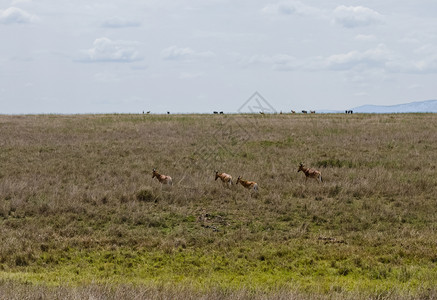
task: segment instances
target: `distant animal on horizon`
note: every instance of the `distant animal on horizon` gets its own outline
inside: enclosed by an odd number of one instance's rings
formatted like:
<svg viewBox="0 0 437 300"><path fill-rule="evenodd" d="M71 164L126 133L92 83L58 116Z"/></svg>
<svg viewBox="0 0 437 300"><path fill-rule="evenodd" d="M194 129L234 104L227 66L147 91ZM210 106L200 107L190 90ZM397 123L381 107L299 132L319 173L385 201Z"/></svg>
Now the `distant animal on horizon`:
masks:
<svg viewBox="0 0 437 300"><path fill-rule="evenodd" d="M258 185L257 183L253 181L242 180L240 175L237 180L236 184L237 186L239 182L243 187L244 187L252 192L258 193Z"/></svg>
<svg viewBox="0 0 437 300"><path fill-rule="evenodd" d="M167 114L170 114L169 110L168 112L167 110Z"/></svg>
<svg viewBox="0 0 437 300"><path fill-rule="evenodd" d="M172 179L171 177L166 175L162 175L157 172L155 168L153 170L152 176L152 180L155 176L161 184L166 185L172 186Z"/></svg>
<svg viewBox="0 0 437 300"><path fill-rule="evenodd" d="M228 186L231 187L233 183L232 178L232 176L226 173L222 172L215 171L215 179L216 181L219 177L220 178L224 186Z"/></svg>
<svg viewBox="0 0 437 300"><path fill-rule="evenodd" d="M297 111L291 110L291 113L295 114L296 112Z"/></svg>
<svg viewBox="0 0 437 300"><path fill-rule="evenodd" d="M302 110L303 115L304 114L307 114L307 111L306 110Z"/></svg>
<svg viewBox="0 0 437 300"><path fill-rule="evenodd" d="M297 172L298 172L302 171L305 175L305 182L307 181L308 177L311 178L313 178L320 182L323 182L322 176L320 171L316 170L316 169L304 167L303 163L300 163L299 168Z"/></svg>
<svg viewBox="0 0 437 300"><path fill-rule="evenodd" d="M152 111L147 111L147 114L150 114L151 112Z"/></svg>
<svg viewBox="0 0 437 300"><path fill-rule="evenodd" d="M345 110L346 114L353 114L353 110L346 110L346 112Z"/></svg>
<svg viewBox="0 0 437 300"><path fill-rule="evenodd" d="M264 112L262 111L258 112L263 115L264 115Z"/></svg>
<svg viewBox="0 0 437 300"><path fill-rule="evenodd" d="M315 114L317 112L313 110L310 111L311 114Z"/></svg>
<svg viewBox="0 0 437 300"><path fill-rule="evenodd" d="M213 114L218 114L218 111L213 111Z"/></svg>
<svg viewBox="0 0 437 300"><path fill-rule="evenodd" d="M224 112L222 111L220 111L220 114L224 114Z"/></svg>

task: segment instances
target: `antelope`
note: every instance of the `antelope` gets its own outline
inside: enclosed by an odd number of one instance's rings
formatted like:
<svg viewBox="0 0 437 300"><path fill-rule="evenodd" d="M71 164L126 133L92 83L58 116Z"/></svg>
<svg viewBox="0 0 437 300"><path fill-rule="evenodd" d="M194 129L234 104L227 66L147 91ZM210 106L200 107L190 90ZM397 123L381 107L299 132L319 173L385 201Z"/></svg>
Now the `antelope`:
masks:
<svg viewBox="0 0 437 300"><path fill-rule="evenodd" d="M313 110L310 111L311 114L315 114L317 112Z"/></svg>
<svg viewBox="0 0 437 300"><path fill-rule="evenodd" d="M307 111L306 110L302 110L303 115L304 114L307 114Z"/></svg>
<svg viewBox="0 0 437 300"><path fill-rule="evenodd" d="M156 177L161 184L164 184L172 186L172 179L171 177L166 175L162 175L157 172L155 168L153 169L152 178Z"/></svg>
<svg viewBox="0 0 437 300"><path fill-rule="evenodd" d="M218 111L213 111L213 114L218 114Z"/></svg>
<svg viewBox="0 0 437 300"><path fill-rule="evenodd" d="M231 187L233 183L232 180L232 176L228 174L222 172L220 173L217 171L215 171L215 179L216 181L219 177L220 178L224 186L227 185L230 187Z"/></svg>
<svg viewBox="0 0 437 300"><path fill-rule="evenodd" d="M224 112L222 111L220 111L220 114L224 114Z"/></svg>
<svg viewBox="0 0 437 300"><path fill-rule="evenodd" d="M253 192L258 192L258 185L257 183L253 181L242 180L240 175L237 180L236 185L239 183L244 187L248 189Z"/></svg>
<svg viewBox="0 0 437 300"><path fill-rule="evenodd" d="M293 110L291 110L291 114L292 112L293 114L297 112Z"/></svg>
<svg viewBox="0 0 437 300"><path fill-rule="evenodd" d="M262 111L258 112L263 115L264 115L264 112Z"/></svg>
<svg viewBox="0 0 437 300"><path fill-rule="evenodd" d="M297 172L298 172L302 171L305 175L305 182L307 181L308 177L313 178L320 182L323 182L322 176L320 171L310 168L304 167L303 163L300 163L299 168Z"/></svg>

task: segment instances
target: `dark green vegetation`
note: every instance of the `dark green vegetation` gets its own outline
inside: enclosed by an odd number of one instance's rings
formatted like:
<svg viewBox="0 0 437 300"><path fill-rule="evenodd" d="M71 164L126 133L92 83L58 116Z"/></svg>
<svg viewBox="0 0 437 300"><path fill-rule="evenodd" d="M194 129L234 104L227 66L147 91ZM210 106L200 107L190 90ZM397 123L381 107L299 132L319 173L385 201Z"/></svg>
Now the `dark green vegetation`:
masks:
<svg viewBox="0 0 437 300"><path fill-rule="evenodd" d="M98 298L132 298L134 294L142 298L275 298L396 298L437 298L437 115L431 114L380 115L176 115L0 116L0 294L17 300L33 294L46 298L80 298L91 294ZM240 186L225 188L215 179L215 170L221 171L258 183L260 192L257 198ZM297 173L299 162L322 171L324 183L320 184ZM163 188L152 176L152 168L173 178L173 188Z"/></svg>

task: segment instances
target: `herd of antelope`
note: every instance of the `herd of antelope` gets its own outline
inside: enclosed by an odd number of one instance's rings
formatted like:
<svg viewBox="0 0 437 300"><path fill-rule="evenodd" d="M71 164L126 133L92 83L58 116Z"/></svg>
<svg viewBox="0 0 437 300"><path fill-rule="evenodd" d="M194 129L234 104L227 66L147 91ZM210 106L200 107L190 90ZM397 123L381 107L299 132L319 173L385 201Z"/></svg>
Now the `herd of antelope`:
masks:
<svg viewBox="0 0 437 300"><path fill-rule="evenodd" d="M301 170L305 175L305 183L308 178L312 178L321 183L323 182L322 176L321 172L315 169L311 168L305 167L303 163L300 163L298 169L298 174ZM251 193L258 193L258 184L254 181L250 181L242 179L240 175L236 180L235 185L241 184L244 188L248 189ZM234 183L231 175L223 172L215 171L215 180L220 179L223 185L223 186L231 188ZM163 185L167 185L172 186L173 184L171 176L163 175L158 173L154 167L152 174L152 179L156 177L159 182Z"/></svg>

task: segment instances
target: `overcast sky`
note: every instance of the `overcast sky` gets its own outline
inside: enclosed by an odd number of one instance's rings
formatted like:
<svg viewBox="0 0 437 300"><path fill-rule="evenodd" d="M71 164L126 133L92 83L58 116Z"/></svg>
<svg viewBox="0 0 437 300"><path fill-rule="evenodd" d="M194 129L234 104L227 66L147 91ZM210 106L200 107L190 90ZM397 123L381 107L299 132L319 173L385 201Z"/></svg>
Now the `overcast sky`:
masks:
<svg viewBox="0 0 437 300"><path fill-rule="evenodd" d="M387 0L351 1L325 0L321 1L195 0L94 1L32 0L0 0L0 114L35 113L118 113L150 111L157 113L167 112L209 112L216 110L235 112L256 90L278 111L321 109L342 110L365 104L388 105L422 100L437 99L437 0Z"/></svg>

